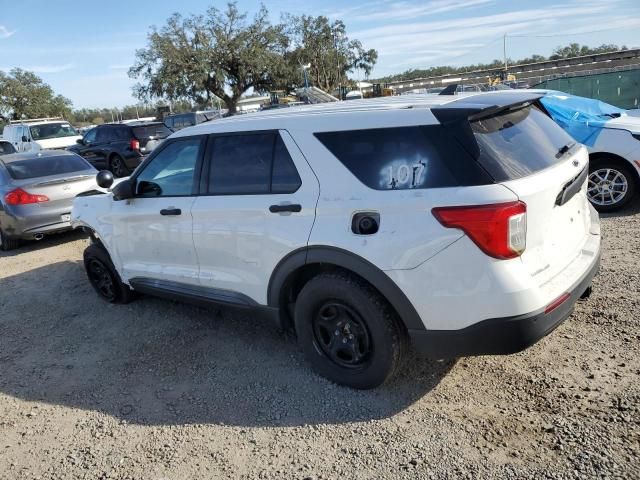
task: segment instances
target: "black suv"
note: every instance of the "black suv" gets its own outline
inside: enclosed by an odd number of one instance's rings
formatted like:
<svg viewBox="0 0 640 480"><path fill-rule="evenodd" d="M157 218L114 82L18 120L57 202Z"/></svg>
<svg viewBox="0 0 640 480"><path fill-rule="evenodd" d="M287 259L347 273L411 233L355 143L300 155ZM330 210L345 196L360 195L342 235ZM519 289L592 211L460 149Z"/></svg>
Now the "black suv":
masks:
<svg viewBox="0 0 640 480"><path fill-rule="evenodd" d="M78 140L78 144L67 149L82 156L98 169L110 169L116 177L128 176L154 148L172 133L162 122L137 122L128 124L108 124L100 125L86 132L83 138Z"/></svg>
<svg viewBox="0 0 640 480"><path fill-rule="evenodd" d="M204 111L202 112L190 112L171 115L165 118L164 124L173 131L175 131L221 117L218 111Z"/></svg>

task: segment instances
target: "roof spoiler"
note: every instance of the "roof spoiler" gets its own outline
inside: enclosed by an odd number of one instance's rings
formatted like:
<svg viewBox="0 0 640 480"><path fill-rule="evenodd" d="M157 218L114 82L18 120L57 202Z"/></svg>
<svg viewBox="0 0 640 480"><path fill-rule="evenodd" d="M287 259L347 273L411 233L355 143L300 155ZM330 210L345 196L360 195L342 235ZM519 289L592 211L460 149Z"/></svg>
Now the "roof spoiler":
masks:
<svg viewBox="0 0 640 480"><path fill-rule="evenodd" d="M465 120L474 120L493 115L501 111L534 103L541 98L545 94L522 91L505 91L503 92L494 92L483 94L464 96L452 101L431 109L432 112L441 124L448 124Z"/></svg>
<svg viewBox="0 0 640 480"><path fill-rule="evenodd" d="M453 83L444 88L439 94L440 95L455 95L458 85L457 83Z"/></svg>

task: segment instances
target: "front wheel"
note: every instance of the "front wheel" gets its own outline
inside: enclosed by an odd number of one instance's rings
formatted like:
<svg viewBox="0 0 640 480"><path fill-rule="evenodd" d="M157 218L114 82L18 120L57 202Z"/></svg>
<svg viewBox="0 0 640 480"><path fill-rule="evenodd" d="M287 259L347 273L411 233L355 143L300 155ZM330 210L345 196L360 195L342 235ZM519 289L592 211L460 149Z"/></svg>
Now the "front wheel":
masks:
<svg viewBox="0 0 640 480"><path fill-rule="evenodd" d="M93 244L86 248L83 255L86 272L91 285L100 296L109 303L128 303L133 297L133 292L127 285L122 282L113 264L107 251L100 244Z"/></svg>
<svg viewBox="0 0 640 480"><path fill-rule="evenodd" d="M312 278L303 288L297 299L295 307L295 325L299 344L307 359L318 373L336 383L359 389L375 388L391 377L399 367L407 345L404 332L395 313L383 297L370 286L356 277L343 273L325 273Z"/></svg>
<svg viewBox="0 0 640 480"><path fill-rule="evenodd" d="M634 197L636 186L637 176L630 166L626 165L622 162L608 159L599 159L591 162L589 167L588 188L587 192L589 200L596 209L601 212L608 212L617 210L625 206Z"/></svg>

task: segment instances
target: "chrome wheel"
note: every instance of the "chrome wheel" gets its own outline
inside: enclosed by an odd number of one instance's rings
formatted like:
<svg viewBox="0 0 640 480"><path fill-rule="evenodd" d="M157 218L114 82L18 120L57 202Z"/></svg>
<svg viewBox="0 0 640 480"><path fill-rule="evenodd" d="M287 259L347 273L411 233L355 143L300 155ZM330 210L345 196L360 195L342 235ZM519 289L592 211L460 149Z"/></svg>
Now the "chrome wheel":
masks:
<svg viewBox="0 0 640 480"><path fill-rule="evenodd" d="M601 206L608 206L617 204L625 198L629 187L628 181L624 173L613 168L602 168L591 172L588 178L588 198L593 204Z"/></svg>

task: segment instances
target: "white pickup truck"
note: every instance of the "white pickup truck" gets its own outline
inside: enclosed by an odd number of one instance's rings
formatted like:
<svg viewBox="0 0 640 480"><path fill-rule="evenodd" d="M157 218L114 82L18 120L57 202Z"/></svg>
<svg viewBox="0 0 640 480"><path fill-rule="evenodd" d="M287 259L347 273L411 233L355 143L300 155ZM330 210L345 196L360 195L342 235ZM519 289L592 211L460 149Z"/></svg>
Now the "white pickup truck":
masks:
<svg viewBox="0 0 640 480"><path fill-rule="evenodd" d="M82 138L72 126L69 122L59 118L45 118L40 119L13 121L8 125L4 127L2 138L11 143L18 152L31 152L38 151L42 149L65 149L70 146L76 144L78 139Z"/></svg>

